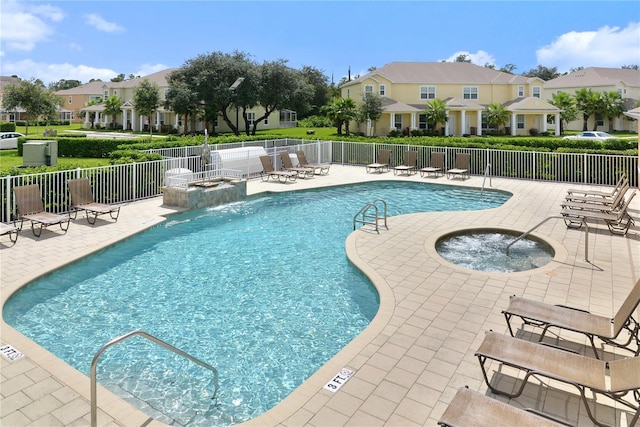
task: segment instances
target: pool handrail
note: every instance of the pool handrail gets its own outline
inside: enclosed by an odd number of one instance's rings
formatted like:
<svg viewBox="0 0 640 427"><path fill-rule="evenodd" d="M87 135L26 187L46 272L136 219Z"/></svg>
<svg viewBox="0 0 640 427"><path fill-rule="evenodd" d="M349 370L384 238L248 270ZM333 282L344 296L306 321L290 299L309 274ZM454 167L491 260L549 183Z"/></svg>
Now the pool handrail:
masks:
<svg viewBox="0 0 640 427"><path fill-rule="evenodd" d="M141 330L135 330L112 340L100 348L93 358L91 365L90 383L91 391L91 427L97 427L97 372L97 363L101 354L110 347L136 335L138 335L151 341L213 372L215 389L213 399L217 397L219 385L218 378L218 372L214 367L203 361L177 348L154 336Z"/></svg>

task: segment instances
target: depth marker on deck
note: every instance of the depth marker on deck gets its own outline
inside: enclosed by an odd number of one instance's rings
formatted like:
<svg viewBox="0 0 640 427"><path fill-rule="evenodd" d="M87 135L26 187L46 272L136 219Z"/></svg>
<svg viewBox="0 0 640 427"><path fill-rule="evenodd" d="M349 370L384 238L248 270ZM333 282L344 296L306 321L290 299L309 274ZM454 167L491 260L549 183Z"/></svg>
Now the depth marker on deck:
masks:
<svg viewBox="0 0 640 427"><path fill-rule="evenodd" d="M355 372L351 370L346 368L342 368L339 373L334 376L327 384L325 384L324 388L334 393L342 387Z"/></svg>

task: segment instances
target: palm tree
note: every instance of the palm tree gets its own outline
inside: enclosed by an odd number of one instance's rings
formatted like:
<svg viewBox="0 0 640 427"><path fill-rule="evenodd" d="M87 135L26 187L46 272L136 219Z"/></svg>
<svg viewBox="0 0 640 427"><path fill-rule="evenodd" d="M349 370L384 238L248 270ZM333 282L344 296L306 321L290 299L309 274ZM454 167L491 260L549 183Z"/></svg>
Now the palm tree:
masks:
<svg viewBox="0 0 640 427"><path fill-rule="evenodd" d="M497 132L502 124L502 126L509 122L510 113L504 106L498 103L493 103L484 108L484 115L488 124L492 126L496 126Z"/></svg>
<svg viewBox="0 0 640 427"><path fill-rule="evenodd" d="M435 129L437 129L437 125L441 123L445 124L448 120L448 114L446 104L443 100L435 99L429 103L429 109L423 111L424 116L425 114L427 124L431 125Z"/></svg>
<svg viewBox="0 0 640 427"><path fill-rule="evenodd" d="M568 123L576 119L578 115L578 111L576 108L576 103L574 98L570 95L564 92L561 92L556 94L552 94L552 100L549 102L563 111L560 114L560 134L563 134L564 130L564 123Z"/></svg>
<svg viewBox="0 0 640 427"><path fill-rule="evenodd" d="M601 93L600 96L601 100L599 113L604 117L608 119L609 123L609 132L613 131L613 119L620 116L625 110L624 105L624 101L620 97L617 91L609 91L611 92Z"/></svg>
<svg viewBox="0 0 640 427"><path fill-rule="evenodd" d="M588 131L588 120L591 115L596 113L599 107L600 97L599 93L595 93L590 89L583 88L575 92L575 96L576 106L577 110L583 114L583 131Z"/></svg>
<svg viewBox="0 0 640 427"><path fill-rule="evenodd" d="M337 134L342 136L342 127L344 124L346 136L349 136L349 123L355 116L357 108L355 102L350 98L338 98L324 108L325 113L330 120L334 123L337 128Z"/></svg>
<svg viewBox="0 0 640 427"><path fill-rule="evenodd" d="M112 118L112 128L115 129L116 125L116 120L117 114L121 112L122 107L122 103L120 97L116 95L113 95L108 97L105 101L105 106L104 113Z"/></svg>

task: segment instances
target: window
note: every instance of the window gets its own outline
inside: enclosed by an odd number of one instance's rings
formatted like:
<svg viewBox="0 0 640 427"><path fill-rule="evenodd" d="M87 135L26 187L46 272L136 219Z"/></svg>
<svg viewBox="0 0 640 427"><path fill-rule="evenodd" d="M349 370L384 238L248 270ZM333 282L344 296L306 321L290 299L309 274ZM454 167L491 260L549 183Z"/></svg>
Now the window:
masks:
<svg viewBox="0 0 640 427"><path fill-rule="evenodd" d="M402 129L402 114L396 114L398 113L394 114L394 125L395 129L399 130Z"/></svg>
<svg viewBox="0 0 640 427"><path fill-rule="evenodd" d="M418 119L418 128L421 129L427 129L427 125L426 114L419 114Z"/></svg>
<svg viewBox="0 0 640 427"><path fill-rule="evenodd" d="M524 90L524 86L520 85L517 89L517 97L524 97L525 95L524 96L525 91Z"/></svg>
<svg viewBox="0 0 640 427"><path fill-rule="evenodd" d="M596 114L595 119L596 117L597 126L599 127L604 126L604 116L601 114Z"/></svg>
<svg viewBox="0 0 640 427"><path fill-rule="evenodd" d="M373 93L373 86L371 85L365 85L364 88L364 92L365 96L367 96Z"/></svg>
<svg viewBox="0 0 640 427"><path fill-rule="evenodd" d="M425 100L432 99L436 99L436 87L434 86L421 86L420 89L420 99Z"/></svg>
<svg viewBox="0 0 640 427"><path fill-rule="evenodd" d="M114 92L114 96L117 96L118 95L118 91L114 89L113 94Z"/></svg>
<svg viewBox="0 0 640 427"><path fill-rule="evenodd" d="M97 102L101 102L102 100L103 99L99 96L90 96L89 99L91 101Z"/></svg>
<svg viewBox="0 0 640 427"><path fill-rule="evenodd" d="M542 97L541 96L541 87L539 86L533 86L532 89L532 96L538 98Z"/></svg>
<svg viewBox="0 0 640 427"><path fill-rule="evenodd" d="M386 85L382 84L379 87L379 95L381 96L385 96L386 94Z"/></svg>
<svg viewBox="0 0 640 427"><path fill-rule="evenodd" d="M525 129L525 117L523 114L519 114L517 115L516 116L516 128L519 129Z"/></svg>
<svg viewBox="0 0 640 427"><path fill-rule="evenodd" d="M620 99L622 99L624 94L626 93L626 90L624 89L618 89L617 92Z"/></svg>
<svg viewBox="0 0 640 427"><path fill-rule="evenodd" d="M104 94L104 99L107 99L109 95L109 94L108 90L104 90L103 96Z"/></svg>
<svg viewBox="0 0 640 427"><path fill-rule="evenodd" d="M247 120L250 126L253 126L256 118L256 116L255 112L248 112L247 115Z"/></svg>
<svg viewBox="0 0 640 427"><path fill-rule="evenodd" d="M463 87L463 99L472 100L477 100L478 98L478 88L476 87Z"/></svg>
<svg viewBox="0 0 640 427"><path fill-rule="evenodd" d="M72 104L72 96L68 96L68 103L71 104Z"/></svg>

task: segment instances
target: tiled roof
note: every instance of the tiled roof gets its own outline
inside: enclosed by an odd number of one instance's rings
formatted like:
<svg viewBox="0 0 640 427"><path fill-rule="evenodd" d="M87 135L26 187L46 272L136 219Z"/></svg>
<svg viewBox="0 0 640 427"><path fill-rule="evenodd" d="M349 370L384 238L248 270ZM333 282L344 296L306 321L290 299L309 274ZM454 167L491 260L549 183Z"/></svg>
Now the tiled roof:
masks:
<svg viewBox="0 0 640 427"><path fill-rule="evenodd" d="M515 75L468 63L458 62L393 62L384 66L343 85L347 86L358 83L370 77L380 76L394 83L405 83L412 84L421 83L444 84L513 84L530 82L531 78Z"/></svg>
<svg viewBox="0 0 640 427"><path fill-rule="evenodd" d="M630 87L640 87L640 71L632 69L591 67L557 77L544 83L544 89L551 89L573 87L578 88L600 86L613 86L617 85L621 82Z"/></svg>
<svg viewBox="0 0 640 427"><path fill-rule="evenodd" d="M138 86L145 79L153 83L155 83L160 87L164 87L168 86L167 81L167 75L176 69L174 68L170 68L146 76L120 82L105 82L99 81L87 83L83 85L74 88L62 90L55 92L58 96L73 95L98 95L102 96L105 87L114 89L131 88Z"/></svg>

